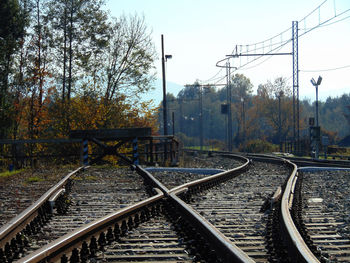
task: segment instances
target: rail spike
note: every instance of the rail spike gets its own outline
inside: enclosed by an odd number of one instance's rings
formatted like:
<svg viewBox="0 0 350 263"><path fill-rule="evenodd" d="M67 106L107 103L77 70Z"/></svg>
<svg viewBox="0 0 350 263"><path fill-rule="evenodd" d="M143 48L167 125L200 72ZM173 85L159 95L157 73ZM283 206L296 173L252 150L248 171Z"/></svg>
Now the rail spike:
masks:
<svg viewBox="0 0 350 263"><path fill-rule="evenodd" d="M98 242L99 248L100 251L104 251L104 248L107 243L106 241L106 237L104 232L101 232L99 236Z"/></svg>
<svg viewBox="0 0 350 263"><path fill-rule="evenodd" d="M88 262L87 261L88 259L90 254L87 242L85 240L82 244L82 247L80 251L80 258L82 263Z"/></svg>
<svg viewBox="0 0 350 263"><path fill-rule="evenodd" d="M120 237L121 233L121 231L118 223L116 223L114 227L114 231L113 229L115 240L116 240L118 241Z"/></svg>
<svg viewBox="0 0 350 263"><path fill-rule="evenodd" d="M110 244L115 240L112 228L110 226L107 230L106 239L107 239L107 243Z"/></svg>
<svg viewBox="0 0 350 263"><path fill-rule="evenodd" d="M75 247L72 251L72 254L70 258L70 263L78 263L80 262L79 253L78 249L76 248Z"/></svg>
<svg viewBox="0 0 350 263"><path fill-rule="evenodd" d="M92 235L89 246L90 252L90 257L95 257L98 247L96 238L93 236Z"/></svg>
<svg viewBox="0 0 350 263"><path fill-rule="evenodd" d="M67 258L66 254L63 254L61 257L61 263L68 263L68 256Z"/></svg>

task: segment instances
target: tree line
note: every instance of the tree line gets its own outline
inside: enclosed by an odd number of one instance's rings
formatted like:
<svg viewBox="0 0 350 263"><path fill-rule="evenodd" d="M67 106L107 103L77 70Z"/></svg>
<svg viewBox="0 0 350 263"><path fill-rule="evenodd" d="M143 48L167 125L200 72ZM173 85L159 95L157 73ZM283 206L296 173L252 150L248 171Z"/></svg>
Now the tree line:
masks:
<svg viewBox="0 0 350 263"><path fill-rule="evenodd" d="M256 94L253 94L253 86L248 78L242 74L236 74L231 77L231 100L232 124L233 128L232 135L234 146L241 150L250 142L257 140L264 141L277 145L283 142L291 141L293 137L293 101L292 88L288 85L287 78L279 77L258 86ZM205 145L224 147L228 137L227 125L228 115L221 112L221 105L227 104L228 92L227 87L219 88L209 85L201 85L196 83L185 87L176 97L172 94L167 94L168 106L168 129L171 133L174 127L175 135L179 136L186 146L199 146L201 134L203 134ZM350 95L345 94L338 98L329 98L324 102L319 102L319 117L322 134L329 136L331 144L335 144L349 134L349 116ZM309 140L309 118L315 116L315 105L308 100L300 100L299 130L300 138L305 141ZM158 119L162 126L162 111L158 111ZM172 121L172 112L175 120ZM199 130L203 126L203 131Z"/></svg>
<svg viewBox="0 0 350 263"><path fill-rule="evenodd" d="M71 129L87 129L150 126L156 128L156 119L147 102L139 103L139 96L151 89L154 76L155 49L144 18L137 15L124 15L116 19L103 9L104 0L2 0L0 6L0 139L27 139L61 137L66 137Z"/></svg>

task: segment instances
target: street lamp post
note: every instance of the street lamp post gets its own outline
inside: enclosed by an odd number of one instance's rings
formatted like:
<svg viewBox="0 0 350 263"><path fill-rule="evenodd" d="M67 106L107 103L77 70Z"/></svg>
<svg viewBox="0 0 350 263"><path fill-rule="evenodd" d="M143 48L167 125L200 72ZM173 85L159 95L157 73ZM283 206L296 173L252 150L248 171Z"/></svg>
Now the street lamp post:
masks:
<svg viewBox="0 0 350 263"><path fill-rule="evenodd" d="M163 120L164 136L168 135L167 122L167 110L166 91L166 87L165 68L165 62L173 56L169 55L164 55L164 42L163 33L161 36L161 40L162 58L162 68L163 88ZM167 159L167 143L168 142L164 141L164 163Z"/></svg>
<svg viewBox="0 0 350 263"><path fill-rule="evenodd" d="M228 62L226 63L227 77L227 91L226 89L227 95L227 102L228 106L227 119L227 129L228 151L231 152L232 152L232 116L231 105L232 99L231 80L231 70L230 63Z"/></svg>
<svg viewBox="0 0 350 263"><path fill-rule="evenodd" d="M282 126L281 119L281 98L283 95L284 94L282 90L280 90L276 95L278 98L278 113L279 111L278 120L278 134L279 148L280 152L282 152L282 148L281 131Z"/></svg>
<svg viewBox="0 0 350 263"><path fill-rule="evenodd" d="M203 99L202 88L203 87L199 86L199 107L200 113L198 114L200 114L199 118L200 122L200 151L203 151Z"/></svg>
<svg viewBox="0 0 350 263"><path fill-rule="evenodd" d="M242 130L243 136L242 140L243 146L243 152L247 151L246 150L246 146L245 144L246 140L245 136L246 138L245 125L245 100L242 96L241 100L242 104L242 126L243 132Z"/></svg>
<svg viewBox="0 0 350 263"><path fill-rule="evenodd" d="M319 76L317 82L316 82L313 77L311 80L312 85L315 86L316 90L316 101L315 105L316 109L315 116L316 114L316 127L319 127L318 114L318 87L321 83L322 82L322 78L323 77ZM315 156L318 160L319 154L319 138L317 138L316 141L316 156Z"/></svg>
<svg viewBox="0 0 350 263"><path fill-rule="evenodd" d="M167 109L166 92L166 84L165 67L165 63L167 60L172 58L172 55L164 55L164 42L163 33L161 36L162 60L162 70L163 88L163 121L164 135L168 135L167 126Z"/></svg>

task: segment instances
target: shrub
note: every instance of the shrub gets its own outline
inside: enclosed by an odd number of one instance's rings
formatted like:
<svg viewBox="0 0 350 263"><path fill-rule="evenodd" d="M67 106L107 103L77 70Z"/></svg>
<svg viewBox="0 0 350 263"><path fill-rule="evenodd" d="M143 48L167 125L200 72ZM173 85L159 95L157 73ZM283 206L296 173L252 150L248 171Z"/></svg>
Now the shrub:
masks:
<svg viewBox="0 0 350 263"><path fill-rule="evenodd" d="M251 140L247 142L245 149L246 152L257 153L264 153L276 151L278 150L278 146L263 140L257 139L255 140ZM242 144L239 149L240 149L240 151L244 150Z"/></svg>

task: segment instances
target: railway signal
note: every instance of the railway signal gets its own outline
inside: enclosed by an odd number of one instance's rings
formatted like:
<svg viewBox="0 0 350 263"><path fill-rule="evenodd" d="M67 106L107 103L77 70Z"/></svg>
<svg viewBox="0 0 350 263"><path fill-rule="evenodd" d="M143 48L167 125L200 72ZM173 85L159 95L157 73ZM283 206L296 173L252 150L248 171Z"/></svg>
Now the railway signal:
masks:
<svg viewBox="0 0 350 263"><path fill-rule="evenodd" d="M315 104L316 110L315 109L316 123L316 127L314 128L318 127L318 136L316 141L315 139L315 158L318 159L319 155L319 145L320 137L318 117L318 87L321 83L322 82L322 78L323 77L319 76L317 82L316 82L313 77L311 80L312 85L315 86L316 90L316 100Z"/></svg>

